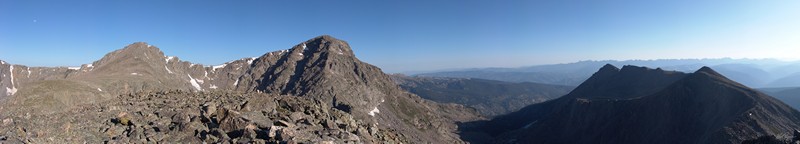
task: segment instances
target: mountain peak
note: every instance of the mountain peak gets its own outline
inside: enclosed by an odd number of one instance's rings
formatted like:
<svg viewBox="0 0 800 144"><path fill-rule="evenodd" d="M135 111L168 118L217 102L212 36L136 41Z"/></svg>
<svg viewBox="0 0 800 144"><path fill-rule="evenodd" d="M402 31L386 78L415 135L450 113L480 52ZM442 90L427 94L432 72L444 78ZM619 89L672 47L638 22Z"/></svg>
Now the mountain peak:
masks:
<svg viewBox="0 0 800 144"><path fill-rule="evenodd" d="M619 71L620 69L615 66L611 64L606 64L602 67L601 67L599 71Z"/></svg>
<svg viewBox="0 0 800 144"><path fill-rule="evenodd" d="M322 35L308 40L292 48L292 51L301 53L304 55L310 55L316 53L324 53L330 55L336 54L340 55L349 56L354 56L353 52L348 43L342 40L340 40L329 35Z"/></svg>
<svg viewBox="0 0 800 144"><path fill-rule="evenodd" d="M701 68L694 72L697 73L704 73L715 76L723 76L717 72L709 67L705 66L704 66Z"/></svg>
<svg viewBox="0 0 800 144"><path fill-rule="evenodd" d="M128 45L121 50L156 50L160 52L160 49L156 47L145 42L135 42L133 43Z"/></svg>
<svg viewBox="0 0 800 144"><path fill-rule="evenodd" d="M332 36L328 35L322 35L315 37L309 40L310 41L319 41L323 40L328 41L343 41L341 40L340 40Z"/></svg>
<svg viewBox="0 0 800 144"><path fill-rule="evenodd" d="M130 56L148 58L156 58L160 59L164 57L164 55L162 51L158 48L145 42L135 42L133 43L128 45L121 49L115 51L109 54L111 54L121 56L126 56L124 57Z"/></svg>
<svg viewBox="0 0 800 144"><path fill-rule="evenodd" d="M567 97L598 98L625 99L643 96L653 93L657 90L667 86L672 83L684 77L686 75L678 72L666 71L644 67L629 65L624 66L621 70L609 64L607 64L571 92ZM598 91L609 89L609 90L598 93Z"/></svg>
<svg viewBox="0 0 800 144"><path fill-rule="evenodd" d="M113 71L117 71L123 69L148 69L160 67L164 66L156 66L156 64L162 64L165 60L166 57L162 51L158 48L145 42L136 42L131 44L130 44L121 49L119 49L107 54L102 58L94 63L95 70L99 70L108 69ZM145 65L152 65L147 67L149 68L140 67Z"/></svg>

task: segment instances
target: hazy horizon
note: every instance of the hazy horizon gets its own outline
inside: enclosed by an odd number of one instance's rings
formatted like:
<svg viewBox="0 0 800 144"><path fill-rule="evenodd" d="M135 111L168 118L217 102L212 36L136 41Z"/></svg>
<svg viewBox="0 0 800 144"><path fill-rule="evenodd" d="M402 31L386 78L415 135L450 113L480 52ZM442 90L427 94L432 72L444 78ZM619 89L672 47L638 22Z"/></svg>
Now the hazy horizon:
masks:
<svg viewBox="0 0 800 144"><path fill-rule="evenodd" d="M215 65L242 58L259 56L268 52L289 48L296 44L319 35L327 34L349 42L359 59L378 66L390 73L488 67L515 67L576 62L586 60L681 59L706 58L773 58L783 60L799 60L800 49L800 8L800 1L696 1L681 0L660 2L618 1L608 2L586 1L573 2L551 1L526 1L504 2L463 1L458 3L437 1L367 2L294 1L282 2L248 1L237 3L206 1L78 1L61 2L41 1L0 1L0 45L0 59L11 63L33 66L76 66L97 60L107 53L138 41L147 42L162 49L166 55L179 57L183 60L206 65Z"/></svg>

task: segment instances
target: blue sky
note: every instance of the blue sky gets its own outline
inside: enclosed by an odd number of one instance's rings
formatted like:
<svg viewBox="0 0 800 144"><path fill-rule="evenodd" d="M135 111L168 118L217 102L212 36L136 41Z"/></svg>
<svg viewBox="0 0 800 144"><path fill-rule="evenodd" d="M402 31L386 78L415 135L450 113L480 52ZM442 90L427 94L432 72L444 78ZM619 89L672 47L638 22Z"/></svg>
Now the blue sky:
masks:
<svg viewBox="0 0 800 144"><path fill-rule="evenodd" d="M0 0L0 59L13 63L34 66L75 66L97 60L107 53L139 40L158 46L168 55L201 64L214 65L241 58L259 56L267 52L284 49L318 35L327 34L349 42L361 60L378 66L387 72L398 72L477 67L512 67L543 64L572 62L581 60L691 58L774 58L797 60L800 54L800 1L709 0L576 0L482 1L468 0L450 1L430 0L410 1L304 1L217 1L145 0L51 1L29 0Z"/></svg>

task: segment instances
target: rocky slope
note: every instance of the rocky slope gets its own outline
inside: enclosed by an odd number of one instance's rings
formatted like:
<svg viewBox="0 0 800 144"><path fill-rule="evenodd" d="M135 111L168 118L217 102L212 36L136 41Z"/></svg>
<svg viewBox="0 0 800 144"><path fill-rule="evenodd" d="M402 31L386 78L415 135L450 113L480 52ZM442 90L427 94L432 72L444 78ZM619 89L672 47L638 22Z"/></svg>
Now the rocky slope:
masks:
<svg viewBox="0 0 800 144"><path fill-rule="evenodd" d="M557 98L566 94L575 87L532 83L528 82L516 83L491 80L464 78L421 77L415 76L392 75L393 80L404 89L426 99L442 103L453 103L460 104L474 108L483 115L488 117L492 117L516 111L525 106Z"/></svg>
<svg viewBox="0 0 800 144"><path fill-rule="evenodd" d="M327 35L317 37L296 45L290 49L266 53L259 57L236 60L217 66L205 66L184 61L176 57L166 56L155 46L139 42L108 54L100 60L74 68L42 68L8 64L3 62L0 71L4 76L0 80L0 87L8 87L0 97L0 111L6 112L0 118L18 117L22 114L34 114L69 115L73 114L84 105L94 105L95 109L99 103L114 103L119 97L135 93L143 95L174 90L201 93L206 92L235 93L268 93L272 95L291 95L300 99L309 99L314 101L313 106L342 112L365 124L372 124L379 129L396 132L398 140L414 143L456 143L460 141L456 133L456 122L479 119L475 111L459 105L451 104L440 104L422 99L401 89L385 74L378 68L358 60L347 43ZM218 96L213 93L197 101L211 101L209 98ZM175 107L170 105L158 105L154 110ZM35 123L21 123L23 130ZM31 140L29 135L8 135L10 136L25 136L21 140ZM126 102L108 106L121 108ZM132 101L143 102L143 99L133 98ZM83 139L92 142L99 139ZM180 97L192 94L177 94ZM95 113L87 116L99 116ZM197 106L190 104L183 107Z"/></svg>
<svg viewBox="0 0 800 144"><path fill-rule="evenodd" d="M499 117L485 123L475 122L477 131L484 131L493 137L489 140L499 143L676 143L738 143L763 136L773 136L784 135L800 128L800 112L769 96L728 79L708 67L704 67L691 74L687 74L629 66L620 69L607 65L569 94L554 100L529 106L511 114Z"/></svg>

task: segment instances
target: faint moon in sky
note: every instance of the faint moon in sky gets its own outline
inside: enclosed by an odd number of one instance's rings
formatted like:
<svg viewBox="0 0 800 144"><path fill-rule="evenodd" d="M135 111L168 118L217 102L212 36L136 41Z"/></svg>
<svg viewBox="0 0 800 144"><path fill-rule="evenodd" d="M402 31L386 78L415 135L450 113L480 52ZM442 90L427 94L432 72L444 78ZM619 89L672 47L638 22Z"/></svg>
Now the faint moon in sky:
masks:
<svg viewBox="0 0 800 144"><path fill-rule="evenodd" d="M33 20L33 22L37 22L37 20Z"/></svg>

